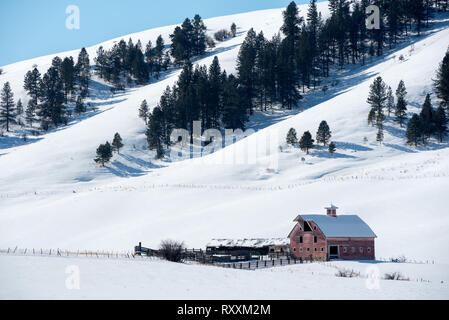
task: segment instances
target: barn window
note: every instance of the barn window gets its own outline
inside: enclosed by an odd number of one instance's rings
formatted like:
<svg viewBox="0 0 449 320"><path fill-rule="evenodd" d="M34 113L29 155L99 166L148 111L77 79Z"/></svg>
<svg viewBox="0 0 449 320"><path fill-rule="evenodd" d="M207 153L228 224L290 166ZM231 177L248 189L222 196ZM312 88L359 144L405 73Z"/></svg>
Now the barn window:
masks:
<svg viewBox="0 0 449 320"><path fill-rule="evenodd" d="M299 239L299 243L303 243L303 236L300 236Z"/></svg>
<svg viewBox="0 0 449 320"><path fill-rule="evenodd" d="M368 247L367 250L369 254L371 251L371 247Z"/></svg>
<svg viewBox="0 0 449 320"><path fill-rule="evenodd" d="M343 247L343 252L346 253L347 251L347 247Z"/></svg>
<svg viewBox="0 0 449 320"><path fill-rule="evenodd" d="M303 248L301 246L300 251L301 252L303 252Z"/></svg>
<svg viewBox="0 0 449 320"><path fill-rule="evenodd" d="M295 248L294 246L293 251L296 252L296 247Z"/></svg>
<svg viewBox="0 0 449 320"><path fill-rule="evenodd" d="M314 243L317 243L317 236L314 236Z"/></svg>
<svg viewBox="0 0 449 320"><path fill-rule="evenodd" d="M309 227L311 226L307 223L309 222L304 221L304 231L306 232L310 232L313 230Z"/></svg>
<svg viewBox="0 0 449 320"><path fill-rule="evenodd" d="M321 247L321 251L324 252L324 247Z"/></svg>
<svg viewBox="0 0 449 320"><path fill-rule="evenodd" d="M310 250L310 248L307 248L306 251L309 252Z"/></svg>
<svg viewBox="0 0 449 320"><path fill-rule="evenodd" d="M362 252L363 254L363 247L361 247L359 249L361 254Z"/></svg>
<svg viewBox="0 0 449 320"><path fill-rule="evenodd" d="M313 230L317 230L317 227L315 226L314 225Z"/></svg>
<svg viewBox="0 0 449 320"><path fill-rule="evenodd" d="M355 247L352 247L351 249L352 253L355 253Z"/></svg>
<svg viewBox="0 0 449 320"><path fill-rule="evenodd" d="M317 252L318 250L318 248L314 248L314 251Z"/></svg>

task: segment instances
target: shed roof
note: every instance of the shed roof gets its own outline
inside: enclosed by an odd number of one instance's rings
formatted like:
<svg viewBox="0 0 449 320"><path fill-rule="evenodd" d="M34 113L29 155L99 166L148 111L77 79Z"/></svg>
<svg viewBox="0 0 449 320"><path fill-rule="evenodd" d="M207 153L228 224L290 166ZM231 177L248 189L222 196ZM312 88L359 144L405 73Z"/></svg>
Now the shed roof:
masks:
<svg viewBox="0 0 449 320"><path fill-rule="evenodd" d="M372 230L361 218L356 215L342 215L335 217L331 217L327 215L315 215L300 215L304 220L308 221L312 221L316 223L326 237L376 237L376 234Z"/></svg>
<svg viewBox="0 0 449 320"><path fill-rule="evenodd" d="M271 239L212 239L207 245L207 247L243 247L260 248L268 246L289 245L291 241L287 238L275 238Z"/></svg>

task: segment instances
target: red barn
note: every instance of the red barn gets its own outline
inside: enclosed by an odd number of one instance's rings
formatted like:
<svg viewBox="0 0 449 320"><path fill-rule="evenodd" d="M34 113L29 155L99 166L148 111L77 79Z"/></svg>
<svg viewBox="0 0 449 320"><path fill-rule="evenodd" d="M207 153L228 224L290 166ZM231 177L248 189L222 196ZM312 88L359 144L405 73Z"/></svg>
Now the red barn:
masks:
<svg viewBox="0 0 449 320"><path fill-rule="evenodd" d="M376 235L366 223L356 215L341 215L337 216L337 208L333 204L325 210L327 210L327 215L299 215L294 219L295 225L288 237L290 240L290 253L297 258L319 260L341 259L352 260L375 260L375 241Z"/></svg>

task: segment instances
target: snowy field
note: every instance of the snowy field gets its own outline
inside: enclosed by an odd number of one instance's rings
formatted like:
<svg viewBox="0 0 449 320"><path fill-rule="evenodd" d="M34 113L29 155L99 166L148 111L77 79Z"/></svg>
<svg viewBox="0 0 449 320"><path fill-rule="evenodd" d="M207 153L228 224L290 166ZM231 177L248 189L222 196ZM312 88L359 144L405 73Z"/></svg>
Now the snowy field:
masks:
<svg viewBox="0 0 449 320"><path fill-rule="evenodd" d="M328 80L329 92L308 93L298 109L290 112L257 112L248 124L258 132L233 145L206 157L174 162L154 160L154 155L146 150L145 127L138 115L139 105L144 98L154 107L165 87L176 82L180 70L170 70L159 82L130 89L122 95L111 96L108 87L97 78L93 79L90 102L98 107L98 112L72 122L67 126L30 140L24 145L14 136L0 138L0 248L49 248L107 250L131 250L140 240L145 246L157 247L162 239L172 238L184 241L189 248L201 248L213 238L282 238L288 235L298 214L324 213L324 207L332 202L340 207L339 214L357 214L376 232L376 257L386 259L403 255L412 260L431 261L436 264L376 264L383 272L398 270L413 279L425 279L431 282L381 280L379 290L367 290L364 279L337 278L331 265L315 264L246 272L201 266L177 265L156 261L101 260L8 256L0 256L0 298L247 298L301 298L410 299L448 298L449 264L449 212L446 195L449 188L449 150L447 141L442 144L432 140L429 146L416 149L405 145L405 130L389 119L385 127L385 140L382 146L375 142L376 129L366 124L369 107L366 102L370 83L379 75L394 89L402 78L408 90L409 114L419 111L427 92L432 91L432 78L449 45L449 17L437 16L430 29L420 37L413 36L381 59L374 59L365 66L349 66ZM221 43L197 63L209 65L216 54L222 66L231 74L235 69L235 60L246 33L252 27L270 39L282 25L282 9L273 9L205 20L209 35L236 22L239 28L237 37ZM309 130L314 135L322 119L329 123L338 150L332 158L323 147L313 150L310 155L284 145L286 133L292 126L300 133ZM42 74L50 66L53 55L4 66L0 85L9 80L16 98L28 102L23 87L23 76L35 63ZM93 163L97 146L112 138L118 131L126 144L123 150L105 169ZM162 34L167 44L174 25L131 35L134 42L140 39L144 44ZM66 290L66 265L80 265L81 290ZM256 149L255 163L239 164L222 164L224 159L237 159L254 145ZM267 134L274 138L275 162L265 156ZM333 263L365 271L362 263L338 262ZM318 4L325 17L328 12L326 2ZM91 62L99 45L88 49ZM61 57L78 55L78 51L57 54ZM119 39L101 44L107 48ZM301 14L305 14L307 6L300 6ZM338 79L339 85L331 86Z"/></svg>
<svg viewBox="0 0 449 320"><path fill-rule="evenodd" d="M215 299L342 299L449 299L449 278L446 265L379 263L374 265L378 270L380 279L385 273L399 271L410 279L409 281L385 280L374 278L366 279L365 274L371 272L372 264L352 262L340 262L307 264L252 271L225 269L217 267L170 263L164 261L141 259L112 259L11 256L0 255L0 299L172 299L176 300ZM337 268L348 268L361 272L361 278L346 278L336 277Z"/></svg>

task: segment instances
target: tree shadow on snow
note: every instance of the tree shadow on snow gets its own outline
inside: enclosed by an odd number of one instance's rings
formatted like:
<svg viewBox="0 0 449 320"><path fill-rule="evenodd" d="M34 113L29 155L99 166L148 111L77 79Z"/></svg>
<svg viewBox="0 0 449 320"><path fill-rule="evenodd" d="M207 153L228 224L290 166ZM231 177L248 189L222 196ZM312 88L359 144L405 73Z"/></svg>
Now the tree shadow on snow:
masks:
<svg viewBox="0 0 449 320"><path fill-rule="evenodd" d="M15 147L27 145L35 143L43 139L44 138L41 138L27 137L26 141L23 140L23 138L15 136L2 136L4 137L0 137L0 150L3 149L7 149ZM4 155L6 154L1 154L0 156Z"/></svg>

